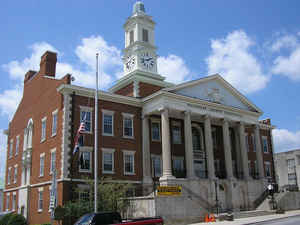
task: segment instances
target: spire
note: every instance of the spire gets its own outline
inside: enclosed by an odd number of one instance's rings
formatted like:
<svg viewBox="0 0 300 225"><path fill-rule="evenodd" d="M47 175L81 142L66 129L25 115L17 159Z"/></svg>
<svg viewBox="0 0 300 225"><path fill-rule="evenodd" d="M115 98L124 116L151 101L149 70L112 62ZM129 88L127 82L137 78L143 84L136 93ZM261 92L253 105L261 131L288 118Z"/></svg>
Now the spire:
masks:
<svg viewBox="0 0 300 225"><path fill-rule="evenodd" d="M145 10L144 3L140 1L138 1L134 4L133 9L133 15L136 14L145 14Z"/></svg>

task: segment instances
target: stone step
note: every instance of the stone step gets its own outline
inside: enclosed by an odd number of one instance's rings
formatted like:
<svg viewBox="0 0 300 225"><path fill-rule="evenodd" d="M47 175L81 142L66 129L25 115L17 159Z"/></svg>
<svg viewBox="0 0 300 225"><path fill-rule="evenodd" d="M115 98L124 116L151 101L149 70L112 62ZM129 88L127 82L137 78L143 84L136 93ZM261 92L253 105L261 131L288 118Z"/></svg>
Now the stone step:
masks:
<svg viewBox="0 0 300 225"><path fill-rule="evenodd" d="M262 216L275 214L275 211L270 211L258 210L254 210L252 211L248 211L238 212L234 213L234 218L238 219L239 218L244 218L251 217Z"/></svg>

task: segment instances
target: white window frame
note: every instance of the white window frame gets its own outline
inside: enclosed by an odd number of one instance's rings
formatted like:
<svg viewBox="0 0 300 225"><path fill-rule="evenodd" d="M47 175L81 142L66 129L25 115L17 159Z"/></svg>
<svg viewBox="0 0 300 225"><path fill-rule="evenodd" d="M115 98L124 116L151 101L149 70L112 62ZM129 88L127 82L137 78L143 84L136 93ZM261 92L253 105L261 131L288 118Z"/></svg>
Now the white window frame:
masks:
<svg viewBox="0 0 300 225"><path fill-rule="evenodd" d="M13 192L12 197L12 211L16 211L16 202L17 204L16 197L16 192Z"/></svg>
<svg viewBox="0 0 300 225"><path fill-rule="evenodd" d="M115 113L114 111L102 109L102 135L105 136L114 136L114 113ZM104 130L104 116L107 115L108 115L112 117L112 133L105 133Z"/></svg>
<svg viewBox="0 0 300 225"><path fill-rule="evenodd" d="M92 107L84 106L80 106L80 121L81 123L82 112L90 112L90 130L85 130L84 133L92 134L93 132L93 109Z"/></svg>
<svg viewBox="0 0 300 225"><path fill-rule="evenodd" d="M9 205L10 201L10 193L7 193L6 196L6 211L9 211L9 207L10 203Z"/></svg>
<svg viewBox="0 0 300 225"><path fill-rule="evenodd" d="M152 119L151 117L151 141L156 142L161 142L161 121L158 119ZM157 123L158 125L159 139L153 139L153 135L152 126L153 123Z"/></svg>
<svg viewBox="0 0 300 225"><path fill-rule="evenodd" d="M182 124L178 121L172 121L171 123L172 139L172 143L175 144L182 144ZM177 139L175 142L174 135L173 127L176 127L174 126L179 127L179 138L178 142Z"/></svg>
<svg viewBox="0 0 300 225"><path fill-rule="evenodd" d="M52 149L50 151L50 174L54 173L53 172L53 169L57 169L56 168L56 148ZM54 168L53 167L53 153L54 155L55 153Z"/></svg>
<svg viewBox="0 0 300 225"><path fill-rule="evenodd" d="M115 149L106 148L102 148L102 173L105 174L113 174L115 173L114 168L115 170L114 163L114 155ZM107 153L112 154L112 171L104 170L104 156L105 152L107 155Z"/></svg>
<svg viewBox="0 0 300 225"><path fill-rule="evenodd" d="M264 162L265 168L265 173L266 177L272 177L272 173L271 164L270 162ZM270 176L267 176L267 165L270 169Z"/></svg>
<svg viewBox="0 0 300 225"><path fill-rule="evenodd" d="M268 138L267 136L262 136L262 141L263 153L269 153ZM267 151L265 151L264 144L265 142L263 141L266 141L266 147Z"/></svg>
<svg viewBox="0 0 300 225"><path fill-rule="evenodd" d="M47 124L47 117L44 117L41 121L41 142L44 142L46 140L46 136ZM43 124L45 124L45 127L43 127Z"/></svg>
<svg viewBox="0 0 300 225"><path fill-rule="evenodd" d="M13 182L15 185L17 182L18 171L18 167L17 163L14 167L14 171Z"/></svg>
<svg viewBox="0 0 300 225"><path fill-rule="evenodd" d="M45 164L45 153L41 153L40 156L40 164L39 173L39 177L43 177L44 176ZM43 161L43 166L42 164Z"/></svg>
<svg viewBox="0 0 300 225"><path fill-rule="evenodd" d="M86 146L84 147L80 147L79 152L80 152L79 155L79 159L80 161L81 154L85 153L89 153L90 157L90 166L89 170L85 169L81 169L81 166L79 162L79 168L78 166L79 172L84 173L90 173L92 172L93 160L92 154L93 150L93 147L90 147Z"/></svg>
<svg viewBox="0 0 300 225"><path fill-rule="evenodd" d="M43 191L44 193L44 189L45 188L42 187L38 188L38 205L37 209L38 207L38 212L42 212L43 210L44 200L44 196L42 195L44 195ZM42 202L41 206L40 203L40 202Z"/></svg>
<svg viewBox="0 0 300 225"><path fill-rule="evenodd" d="M123 137L125 138L129 138L133 139L134 137L134 114L124 113L122 113L123 117ZM125 135L125 119L130 119L131 121L132 134L131 136Z"/></svg>
<svg viewBox="0 0 300 225"><path fill-rule="evenodd" d="M123 150L123 167L124 175L135 175L135 153L136 153L135 151ZM125 157L127 155L134 157L132 159L132 165L133 171L131 172L126 172Z"/></svg>
<svg viewBox="0 0 300 225"><path fill-rule="evenodd" d="M10 139L9 152L9 159L13 157L13 139Z"/></svg>
<svg viewBox="0 0 300 225"><path fill-rule="evenodd" d="M155 177L161 177L163 174L163 170L162 157L161 155L153 154L151 154L151 171L152 175L151 176L153 177L155 175ZM153 159L158 159L160 163L160 170L161 168L160 174L155 174L154 175L155 167L154 169Z"/></svg>
<svg viewBox="0 0 300 225"><path fill-rule="evenodd" d="M8 169L7 180L7 184L10 185L11 181L12 173L11 175L12 167L9 167Z"/></svg>
<svg viewBox="0 0 300 225"><path fill-rule="evenodd" d="M51 131L52 135L50 136L54 137L52 136L56 136L57 132L58 118L58 109L56 109L56 110L52 112L52 124ZM56 120L53 119L56 118ZM55 126L55 131L54 129Z"/></svg>
<svg viewBox="0 0 300 225"><path fill-rule="evenodd" d="M16 138L16 144L15 155L17 156L19 151L20 143L20 136L19 134Z"/></svg>

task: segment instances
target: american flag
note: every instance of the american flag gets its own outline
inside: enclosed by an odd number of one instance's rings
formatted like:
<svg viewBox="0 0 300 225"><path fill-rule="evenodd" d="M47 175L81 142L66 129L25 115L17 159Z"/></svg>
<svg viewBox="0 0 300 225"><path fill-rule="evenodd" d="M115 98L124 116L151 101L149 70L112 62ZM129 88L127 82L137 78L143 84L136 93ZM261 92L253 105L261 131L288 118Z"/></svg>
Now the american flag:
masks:
<svg viewBox="0 0 300 225"><path fill-rule="evenodd" d="M82 134L83 132L84 134L85 128L85 124L84 120L81 122L75 137L75 146L73 151L73 155L77 152L80 146L79 139Z"/></svg>

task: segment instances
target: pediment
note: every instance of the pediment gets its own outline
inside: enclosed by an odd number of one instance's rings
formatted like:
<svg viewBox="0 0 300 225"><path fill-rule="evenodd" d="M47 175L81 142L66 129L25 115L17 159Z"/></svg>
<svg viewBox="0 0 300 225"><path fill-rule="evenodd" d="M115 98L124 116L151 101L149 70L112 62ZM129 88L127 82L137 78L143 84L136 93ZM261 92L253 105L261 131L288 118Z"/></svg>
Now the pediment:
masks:
<svg viewBox="0 0 300 225"><path fill-rule="evenodd" d="M185 96L195 98L202 100L224 105L244 110L261 113L262 111L243 95L237 90L233 87L219 75L215 75L196 80L177 85L171 88L165 89L165 90L176 94Z"/></svg>

